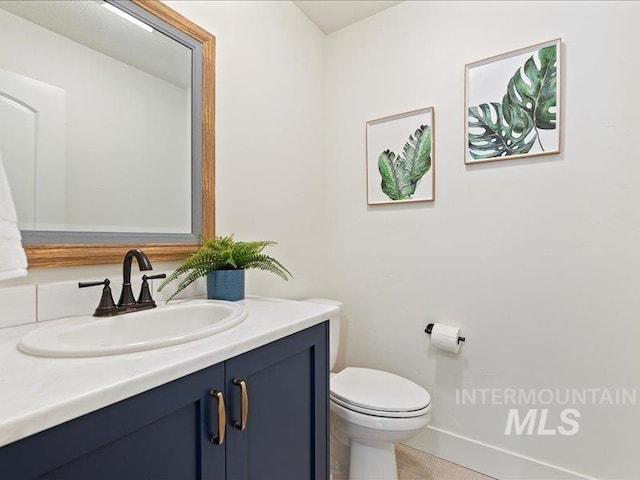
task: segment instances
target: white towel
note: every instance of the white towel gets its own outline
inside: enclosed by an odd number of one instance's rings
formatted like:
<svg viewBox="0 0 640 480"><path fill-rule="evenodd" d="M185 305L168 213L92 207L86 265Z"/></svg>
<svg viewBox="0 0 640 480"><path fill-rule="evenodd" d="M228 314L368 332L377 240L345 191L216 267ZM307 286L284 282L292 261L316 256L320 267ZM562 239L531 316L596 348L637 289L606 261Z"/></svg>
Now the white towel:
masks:
<svg viewBox="0 0 640 480"><path fill-rule="evenodd" d="M0 280L24 276L27 276L27 261L25 253L21 243L21 236L17 224L17 218L15 208L8 181L4 168L1 155L0 156Z"/></svg>

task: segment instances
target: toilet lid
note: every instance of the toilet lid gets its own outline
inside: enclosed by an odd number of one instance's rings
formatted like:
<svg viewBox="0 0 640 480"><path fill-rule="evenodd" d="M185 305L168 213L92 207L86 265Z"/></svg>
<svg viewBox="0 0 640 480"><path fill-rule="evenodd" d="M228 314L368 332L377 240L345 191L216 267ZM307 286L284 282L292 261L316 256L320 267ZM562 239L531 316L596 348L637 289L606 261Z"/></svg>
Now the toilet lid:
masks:
<svg viewBox="0 0 640 480"><path fill-rule="evenodd" d="M331 405L338 405L350 411L361 413L379 418L410 418L419 417L428 414L431 409L431 404L421 409L417 410L393 412L369 409L353 405L343 401L332 395L330 395Z"/></svg>
<svg viewBox="0 0 640 480"><path fill-rule="evenodd" d="M330 379L330 395L346 408L350 405L374 412L408 412L422 410L430 405L430 395L424 388L400 376L383 371L364 368L348 367Z"/></svg>

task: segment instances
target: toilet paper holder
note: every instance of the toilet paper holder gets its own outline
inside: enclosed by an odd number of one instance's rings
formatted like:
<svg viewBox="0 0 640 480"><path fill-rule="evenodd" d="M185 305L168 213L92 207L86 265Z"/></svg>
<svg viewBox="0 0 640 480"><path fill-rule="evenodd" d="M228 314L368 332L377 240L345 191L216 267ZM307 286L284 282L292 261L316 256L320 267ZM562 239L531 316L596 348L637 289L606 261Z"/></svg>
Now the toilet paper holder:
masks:
<svg viewBox="0 0 640 480"><path fill-rule="evenodd" d="M434 325L434 323L429 323L431 324L428 324L425 330L425 334L426 333L429 335L431 335ZM466 341L466 337L459 336L457 340L458 345L459 344Z"/></svg>

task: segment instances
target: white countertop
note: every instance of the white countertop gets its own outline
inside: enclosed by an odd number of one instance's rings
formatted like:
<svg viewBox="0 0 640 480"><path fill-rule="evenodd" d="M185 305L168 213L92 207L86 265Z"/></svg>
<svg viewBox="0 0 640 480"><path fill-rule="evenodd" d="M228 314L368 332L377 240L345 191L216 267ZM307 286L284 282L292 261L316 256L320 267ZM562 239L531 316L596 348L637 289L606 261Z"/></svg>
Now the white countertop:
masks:
<svg viewBox="0 0 640 480"><path fill-rule="evenodd" d="M19 352L16 345L23 334L35 328L36 324L0 329L0 446L2 446L161 385L325 321L337 311L337 307L310 303L268 298L248 298L243 301L248 311L248 318L238 326L210 337L179 345L141 352L109 356L82 358L41 358Z"/></svg>

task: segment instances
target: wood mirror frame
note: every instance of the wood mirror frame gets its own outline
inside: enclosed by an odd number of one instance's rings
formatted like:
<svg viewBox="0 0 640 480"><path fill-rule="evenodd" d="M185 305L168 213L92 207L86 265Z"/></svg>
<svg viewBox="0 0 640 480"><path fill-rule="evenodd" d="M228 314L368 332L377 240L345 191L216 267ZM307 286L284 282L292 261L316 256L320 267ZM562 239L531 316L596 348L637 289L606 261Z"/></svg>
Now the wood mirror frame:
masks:
<svg viewBox="0 0 640 480"><path fill-rule="evenodd" d="M134 3L156 17L166 22L202 44L202 192L202 234L205 239L214 235L215 196L214 191L215 141L215 37L158 0L130 0ZM142 248L152 261L165 261L182 259L199 248L197 243L151 243L131 245L119 243L103 244L48 244L24 245L30 267L57 267L100 264L120 263L127 250L133 247Z"/></svg>

